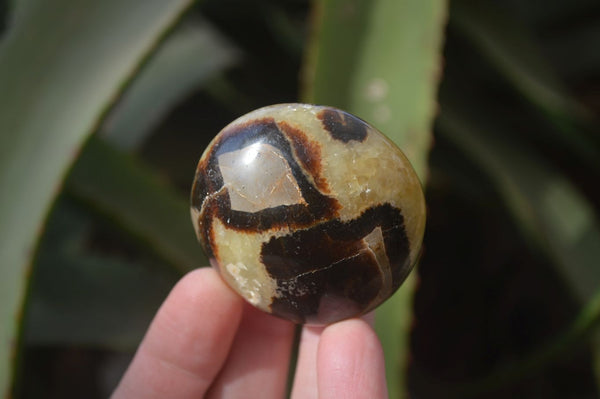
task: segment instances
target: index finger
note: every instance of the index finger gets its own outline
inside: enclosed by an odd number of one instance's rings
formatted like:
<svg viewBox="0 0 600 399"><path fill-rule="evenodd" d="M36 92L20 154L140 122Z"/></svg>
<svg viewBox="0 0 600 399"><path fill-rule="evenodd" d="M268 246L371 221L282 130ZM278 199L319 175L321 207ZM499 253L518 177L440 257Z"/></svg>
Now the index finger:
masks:
<svg viewBox="0 0 600 399"><path fill-rule="evenodd" d="M176 285L157 313L129 368L112 396L113 399L138 397L142 398L166 398L181 399L202 397L223 365L227 356L240 321L243 307L242 299L229 289L215 271L210 268L203 268L189 273Z"/></svg>

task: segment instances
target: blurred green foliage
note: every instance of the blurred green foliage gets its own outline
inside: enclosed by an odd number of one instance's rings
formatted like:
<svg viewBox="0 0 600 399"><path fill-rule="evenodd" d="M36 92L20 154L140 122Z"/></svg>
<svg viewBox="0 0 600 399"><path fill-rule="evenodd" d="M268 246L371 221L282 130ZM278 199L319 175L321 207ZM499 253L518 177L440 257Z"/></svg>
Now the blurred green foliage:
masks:
<svg viewBox="0 0 600 399"><path fill-rule="evenodd" d="M187 197L196 163L208 141L233 118L262 105L303 100L343 107L373 123L403 147L426 184L429 216L423 257L413 279L379 311L377 326L386 354L391 397L597 397L600 378L600 336L596 328L600 312L600 189L600 51L600 6L593 0L549 0L545 2L470 0L276 0L136 1L0 0L0 335L0 393L17 397L106 397L118 380L152 316L174 282L188 270L206 264L188 218Z"/></svg>

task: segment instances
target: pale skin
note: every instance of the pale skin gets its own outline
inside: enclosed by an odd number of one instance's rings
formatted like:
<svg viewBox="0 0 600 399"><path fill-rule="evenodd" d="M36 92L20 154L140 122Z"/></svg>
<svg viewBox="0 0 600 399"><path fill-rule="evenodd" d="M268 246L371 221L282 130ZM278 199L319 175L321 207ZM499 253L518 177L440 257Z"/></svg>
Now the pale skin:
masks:
<svg viewBox="0 0 600 399"><path fill-rule="evenodd" d="M294 330L293 324L261 312L248 305L226 285L212 268L202 268L189 273L176 285L157 313L124 376L111 398L170 398L174 399L201 398L284 398ZM292 394L292 399L333 398L387 398L383 352L379 341L372 327L372 317L342 321L325 327L303 327Z"/></svg>

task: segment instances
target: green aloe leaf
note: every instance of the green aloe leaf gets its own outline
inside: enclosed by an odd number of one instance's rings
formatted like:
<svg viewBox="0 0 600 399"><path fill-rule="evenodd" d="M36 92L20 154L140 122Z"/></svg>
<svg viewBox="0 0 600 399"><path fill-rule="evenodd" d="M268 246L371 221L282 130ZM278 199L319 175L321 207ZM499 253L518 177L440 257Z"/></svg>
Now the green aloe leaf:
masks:
<svg viewBox="0 0 600 399"><path fill-rule="evenodd" d="M447 5L445 0L323 0L316 2L314 32L305 67L305 101L343 108L368 121L395 141L409 157L424 184L429 147L431 143L431 127L434 116L436 91L441 71L441 46L446 19ZM376 328L384 346L390 397L406 396L405 370L408 356L408 336L412 314L412 294L414 287L414 278L409 278L397 293L377 311Z"/></svg>
<svg viewBox="0 0 600 399"><path fill-rule="evenodd" d="M198 18L189 18L182 23L160 46L148 61L140 73L133 81L107 118L100 131L101 135L120 148L136 148L169 111L191 93L214 76L231 66L239 59L239 52L205 20Z"/></svg>
<svg viewBox="0 0 600 399"><path fill-rule="evenodd" d="M33 254L46 214L59 188L66 170L73 161L86 136L94 130L102 115L162 36L190 4L190 0L151 0L142 2L134 0L58 0L52 1L30 0L16 4L15 13L0 44L0 177L0 260L0 293L0 393L6 393L10 388L16 356L18 326Z"/></svg>
<svg viewBox="0 0 600 399"><path fill-rule="evenodd" d="M67 189L127 231L146 243L155 253L175 267L178 272L182 274L194 268L208 264L196 239L189 215L189 203L187 199L158 178L145 166L130 155L123 153L97 137L92 137L85 147L67 182Z"/></svg>

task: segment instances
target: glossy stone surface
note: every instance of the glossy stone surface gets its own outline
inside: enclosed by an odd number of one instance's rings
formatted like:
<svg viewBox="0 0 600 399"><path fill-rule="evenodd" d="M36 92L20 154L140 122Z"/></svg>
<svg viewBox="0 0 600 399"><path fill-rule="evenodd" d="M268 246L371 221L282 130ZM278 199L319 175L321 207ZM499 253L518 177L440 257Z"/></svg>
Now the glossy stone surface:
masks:
<svg viewBox="0 0 600 399"><path fill-rule="evenodd" d="M419 255L425 224L425 204L420 182L404 154L385 136L363 121L343 111L329 107L300 104L282 104L259 109L243 116L224 128L209 145L198 164L191 195L191 216L198 238L213 265L230 286L249 302L262 310L298 323L325 324L360 315L375 308L395 292L411 270Z"/></svg>

